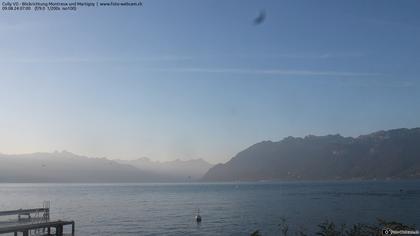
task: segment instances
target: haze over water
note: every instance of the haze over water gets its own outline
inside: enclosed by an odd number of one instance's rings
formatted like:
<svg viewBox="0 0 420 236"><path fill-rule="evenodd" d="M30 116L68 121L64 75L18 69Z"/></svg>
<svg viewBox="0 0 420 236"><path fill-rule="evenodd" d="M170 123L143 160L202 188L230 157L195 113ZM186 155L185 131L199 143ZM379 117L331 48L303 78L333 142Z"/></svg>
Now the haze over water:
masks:
<svg viewBox="0 0 420 236"><path fill-rule="evenodd" d="M40 206L44 200L51 200L52 218L66 219L71 218L76 221L76 235L227 235L248 235L259 228L264 235L276 235L280 233L278 225L283 217L287 218L291 231L306 229L310 236L316 229L316 225L328 219L338 223L373 223L378 218L398 221L419 226L420 216L418 209L420 202L420 181L346 181L344 182L272 182L250 183L207 183L185 184L16 184L0 184L0 209L14 209ZM199 207L204 221L198 226L194 220L195 212Z"/></svg>

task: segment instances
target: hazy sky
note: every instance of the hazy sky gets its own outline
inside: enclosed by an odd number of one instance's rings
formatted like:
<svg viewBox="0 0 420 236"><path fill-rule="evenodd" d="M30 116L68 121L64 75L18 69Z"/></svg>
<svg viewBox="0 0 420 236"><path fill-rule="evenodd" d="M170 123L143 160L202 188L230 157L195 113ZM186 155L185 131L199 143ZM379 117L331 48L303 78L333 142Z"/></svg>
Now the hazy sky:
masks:
<svg viewBox="0 0 420 236"><path fill-rule="evenodd" d="M420 0L305 1L295 0L251 1L193 0L189 1L159 0L145 0L141 8L81 9L76 12L40 12L32 13L0 12L0 152L7 153L66 150L85 155L128 159L146 156L156 160L203 158L214 163L228 160L239 151L254 143L264 140L278 140L287 136L321 135L331 133L353 136L383 129L420 126ZM266 22L257 26L252 21L263 8L267 14Z"/></svg>

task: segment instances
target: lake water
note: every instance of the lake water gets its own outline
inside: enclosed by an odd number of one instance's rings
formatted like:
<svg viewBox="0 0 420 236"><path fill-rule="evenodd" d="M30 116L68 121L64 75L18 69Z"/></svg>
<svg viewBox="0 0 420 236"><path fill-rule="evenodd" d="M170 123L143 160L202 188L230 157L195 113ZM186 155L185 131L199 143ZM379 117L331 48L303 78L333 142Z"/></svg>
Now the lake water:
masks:
<svg viewBox="0 0 420 236"><path fill-rule="evenodd" d="M279 235L279 225L282 217L287 218L290 230L304 228L311 234L316 230L316 225L327 219L340 223L351 224L357 222L371 223L380 218L420 226L420 181L375 181L355 182L305 182L221 183L159 184L0 184L0 210L40 207L44 200L51 200L51 216L56 219L72 219L76 221L76 235L243 235L248 235L253 231L258 229L265 235ZM198 207L204 220L200 225L195 224L194 217Z"/></svg>

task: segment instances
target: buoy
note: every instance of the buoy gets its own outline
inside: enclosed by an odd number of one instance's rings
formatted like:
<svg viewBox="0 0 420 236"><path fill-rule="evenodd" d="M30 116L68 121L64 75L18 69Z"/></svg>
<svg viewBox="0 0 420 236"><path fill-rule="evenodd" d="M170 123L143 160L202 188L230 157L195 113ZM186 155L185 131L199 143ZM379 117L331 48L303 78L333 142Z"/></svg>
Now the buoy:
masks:
<svg viewBox="0 0 420 236"><path fill-rule="evenodd" d="M203 220L202 219L199 213L200 212L199 208L197 214L195 217L197 223L199 223Z"/></svg>

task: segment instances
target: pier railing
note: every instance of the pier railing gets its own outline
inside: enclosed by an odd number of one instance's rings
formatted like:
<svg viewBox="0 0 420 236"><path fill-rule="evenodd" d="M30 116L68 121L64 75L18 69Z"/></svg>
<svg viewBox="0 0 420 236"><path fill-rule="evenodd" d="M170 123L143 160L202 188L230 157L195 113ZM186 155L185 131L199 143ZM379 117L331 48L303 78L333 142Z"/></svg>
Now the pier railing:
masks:
<svg viewBox="0 0 420 236"><path fill-rule="evenodd" d="M24 209L13 210L5 211L0 211L0 217L16 216L10 218L6 221L0 221L0 234L12 233L16 236L20 231L24 236L28 236L33 234L38 235L54 235L60 236L64 235L63 233L63 229L65 225L71 225L71 235L75 235L75 225L74 221L66 221L58 220L54 221L50 220L50 206L49 202L44 204L42 208ZM51 229L55 229L54 234L53 234Z"/></svg>
<svg viewBox="0 0 420 236"><path fill-rule="evenodd" d="M17 216L17 220L20 221L33 221L33 219L39 219L43 220L48 221L50 216L50 209L48 208L36 208L32 209L22 209L6 211L0 211L0 216Z"/></svg>

